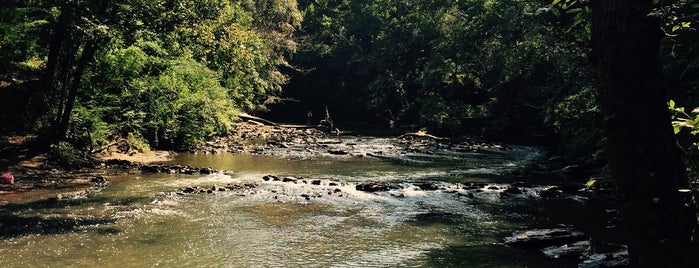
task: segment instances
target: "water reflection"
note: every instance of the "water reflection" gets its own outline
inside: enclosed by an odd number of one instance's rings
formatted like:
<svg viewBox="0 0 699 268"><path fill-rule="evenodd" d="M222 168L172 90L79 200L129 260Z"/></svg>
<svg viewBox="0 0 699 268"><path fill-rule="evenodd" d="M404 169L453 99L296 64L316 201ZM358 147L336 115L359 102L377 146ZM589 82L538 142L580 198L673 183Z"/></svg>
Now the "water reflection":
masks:
<svg viewBox="0 0 699 268"><path fill-rule="evenodd" d="M27 222L23 226L46 224L58 227L55 232L23 232L0 239L0 267L34 266L115 267L395 267L508 267L562 265L567 261L545 259L541 254L514 249L501 244L502 237L511 230L539 224L545 220L519 216L530 204L526 197L513 198L503 203L496 192L485 192L470 197L441 190L423 191L414 186L378 193L361 192L354 188L355 183L365 181L387 181L402 183L439 180L448 185L455 182L504 179L473 176L468 170L481 169L501 171L524 161L522 156L480 152L478 158L419 156L429 164L361 157L339 157L319 156L307 158L221 154L217 155L181 154L173 163L233 171L226 174L198 175L132 174L114 178L107 189L86 199L67 201L60 204L37 204L2 208L5 218L0 223ZM194 185L205 187L251 181L259 186L248 192L224 192L213 194L176 195L175 189ZM341 184L332 187L326 180L320 185L263 181L262 174L288 175L331 179Z"/></svg>

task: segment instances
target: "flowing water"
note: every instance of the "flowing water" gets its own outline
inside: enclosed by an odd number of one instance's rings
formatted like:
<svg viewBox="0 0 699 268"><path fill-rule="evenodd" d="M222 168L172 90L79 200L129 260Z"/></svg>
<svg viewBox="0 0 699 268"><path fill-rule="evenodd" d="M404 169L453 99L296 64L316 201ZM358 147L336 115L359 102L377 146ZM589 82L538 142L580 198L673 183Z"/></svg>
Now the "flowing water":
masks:
<svg viewBox="0 0 699 268"><path fill-rule="evenodd" d="M86 198L67 198L3 207L3 215L26 224L26 228L0 238L0 267L347 267L575 267L576 260L547 258L537 250L523 249L503 245L503 238L515 230L554 227L566 221L577 221L574 216L551 215L551 211L579 213L574 208L579 200L567 200L557 209L543 203L536 193L537 185L522 195L500 198L501 188L512 180L500 175L516 169L539 156L541 151L528 147L513 147L506 150L490 150L401 155L397 157L317 156L285 156L222 154L211 155L181 154L172 163L215 168L229 172L206 175L180 175L136 173L112 178L107 188ZM191 186L209 187L238 183L256 183L256 187L246 190L184 195L173 194L176 190ZM386 182L400 186L386 192L369 193L356 190L356 184L369 181ZM492 184L492 189L466 192L461 186L473 182ZM265 181L261 178L268 174L297 177L298 182ZM440 190L426 191L415 185L428 181L439 186ZM321 179L320 185L301 182L301 176L307 180ZM386 141L375 139L372 146L382 146Z"/></svg>

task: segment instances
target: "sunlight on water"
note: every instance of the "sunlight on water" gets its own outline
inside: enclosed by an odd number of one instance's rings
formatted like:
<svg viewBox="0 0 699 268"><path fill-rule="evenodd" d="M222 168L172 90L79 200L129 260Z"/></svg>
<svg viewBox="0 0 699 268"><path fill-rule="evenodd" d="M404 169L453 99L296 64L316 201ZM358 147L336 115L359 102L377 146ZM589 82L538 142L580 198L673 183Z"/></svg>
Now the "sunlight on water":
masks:
<svg viewBox="0 0 699 268"><path fill-rule="evenodd" d="M491 166L484 165L482 159L462 159L455 161L450 155L441 159L430 155L432 164L416 166L371 158L347 157L288 158L271 156L217 155L181 155L174 163L212 167L232 172L198 176L137 173L113 178L110 187L84 201L50 207L15 211L14 216L22 217L59 218L66 222L75 221L77 228L50 233L22 235L0 239L0 267L154 267L446 267L521 267L512 264L541 263L541 257L501 245L503 235L511 230L528 224L525 219L510 216L498 197L498 190L486 190L471 198L454 182L476 180L468 174L496 173L525 162L539 152L522 149L511 154L495 153L488 160ZM253 183L257 186L249 190L185 195L173 194L178 189L191 186L209 187L237 183ZM356 184L368 181L395 182L399 187L384 192L370 193L356 190ZM299 182L263 181L261 177L267 174L298 176ZM412 183L436 180L443 190L424 191ZM322 179L318 186L300 182L302 176L311 179ZM516 198L507 206L518 206ZM93 221L82 224L87 218Z"/></svg>

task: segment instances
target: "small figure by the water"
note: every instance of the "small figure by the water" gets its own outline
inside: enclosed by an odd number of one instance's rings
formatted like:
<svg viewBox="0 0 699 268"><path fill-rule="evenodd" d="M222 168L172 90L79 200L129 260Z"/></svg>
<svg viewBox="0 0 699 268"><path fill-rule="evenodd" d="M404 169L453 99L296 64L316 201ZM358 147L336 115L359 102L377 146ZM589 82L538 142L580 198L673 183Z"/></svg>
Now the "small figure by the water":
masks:
<svg viewBox="0 0 699 268"><path fill-rule="evenodd" d="M5 173L0 176L0 184L14 184L14 176L10 173Z"/></svg>
<svg viewBox="0 0 699 268"><path fill-rule="evenodd" d="M311 126L313 123L313 115L312 111L308 111L307 116L306 124L307 126Z"/></svg>

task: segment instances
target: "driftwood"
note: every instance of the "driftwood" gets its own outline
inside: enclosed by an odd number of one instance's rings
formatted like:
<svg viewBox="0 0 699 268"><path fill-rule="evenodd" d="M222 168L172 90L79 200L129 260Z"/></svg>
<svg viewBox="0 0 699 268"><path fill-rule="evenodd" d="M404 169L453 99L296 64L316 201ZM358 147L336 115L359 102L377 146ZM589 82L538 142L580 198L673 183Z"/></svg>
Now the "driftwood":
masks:
<svg viewBox="0 0 699 268"><path fill-rule="evenodd" d="M421 130L420 131L409 133L404 134L398 137L399 138L406 138L411 137L416 138L414 137L421 138L425 138L432 139L438 141L449 141L449 138L439 137L426 133L428 132Z"/></svg>
<svg viewBox="0 0 699 268"><path fill-rule="evenodd" d="M265 125L278 126L278 124L274 122L258 117L250 115L246 113L241 113L237 116L241 119L247 121L253 121L253 122L265 124Z"/></svg>

